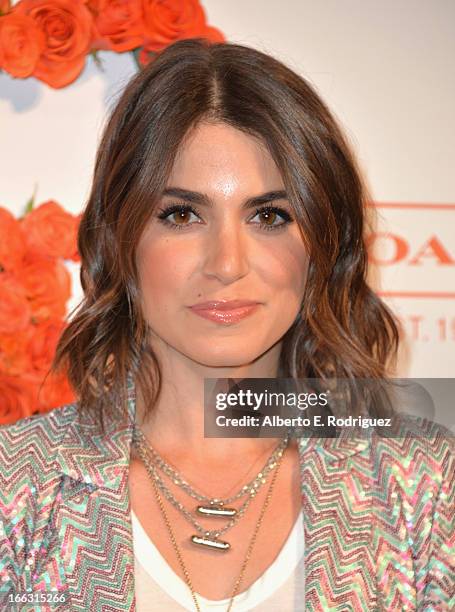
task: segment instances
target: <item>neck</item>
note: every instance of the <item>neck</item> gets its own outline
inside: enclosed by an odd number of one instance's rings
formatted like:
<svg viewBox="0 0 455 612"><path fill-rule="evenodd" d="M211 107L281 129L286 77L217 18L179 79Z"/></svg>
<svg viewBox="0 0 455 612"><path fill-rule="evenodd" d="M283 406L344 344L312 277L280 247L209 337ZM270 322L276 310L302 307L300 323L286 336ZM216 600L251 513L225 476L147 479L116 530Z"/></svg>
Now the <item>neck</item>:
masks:
<svg viewBox="0 0 455 612"><path fill-rule="evenodd" d="M204 379L227 378L273 378L277 376L281 346L278 342L266 353L250 364L228 367L211 367L197 363L167 346L153 347L158 357L162 374L162 389L159 397L148 418L144 403L138 393L136 400L136 420L152 446L169 456L177 456L182 453L189 454L195 463L222 463L229 457L236 456L240 457L257 456L273 448L277 443L278 439L262 438L204 438Z"/></svg>

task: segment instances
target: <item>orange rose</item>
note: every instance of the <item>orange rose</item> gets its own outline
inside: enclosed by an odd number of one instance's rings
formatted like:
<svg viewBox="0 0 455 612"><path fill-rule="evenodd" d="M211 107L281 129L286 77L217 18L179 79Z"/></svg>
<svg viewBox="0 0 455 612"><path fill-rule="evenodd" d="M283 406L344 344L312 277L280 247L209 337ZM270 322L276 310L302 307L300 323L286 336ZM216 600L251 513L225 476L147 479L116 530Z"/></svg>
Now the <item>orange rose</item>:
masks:
<svg viewBox="0 0 455 612"><path fill-rule="evenodd" d="M214 27L210 26L206 26L202 33L198 35L198 38L203 38L213 43L219 42L223 42L226 40L224 36L221 31ZM148 48L146 43L145 47L141 48L138 54L138 60L140 65L144 67L154 59L159 53L162 49L159 51L153 50L154 46L153 44Z"/></svg>
<svg viewBox="0 0 455 612"><path fill-rule="evenodd" d="M143 0L144 37L145 35L144 48L149 51L158 51L179 39L196 37L202 35L206 27L205 13L198 0Z"/></svg>
<svg viewBox="0 0 455 612"><path fill-rule="evenodd" d="M202 38L204 38L212 42L213 43L221 42L225 42L227 40L226 39L223 34L220 30L212 26L206 26L206 27L203 33Z"/></svg>
<svg viewBox="0 0 455 612"><path fill-rule="evenodd" d="M4 374L15 376L20 375L31 368L31 364L28 349L28 331L26 327L23 332L19 333L5 334L0 334L0 371Z"/></svg>
<svg viewBox="0 0 455 612"><path fill-rule="evenodd" d="M23 0L12 10L17 14L26 15L32 18L43 33L45 38L45 47L33 73L35 77L55 88L61 88L73 82L84 68L86 55L90 49L94 35L93 18L86 5L84 0Z"/></svg>
<svg viewBox="0 0 455 612"><path fill-rule="evenodd" d="M0 0L0 15L5 15L10 10L11 6L11 4L10 0Z"/></svg>
<svg viewBox="0 0 455 612"><path fill-rule="evenodd" d="M6 209L0 206L0 270L4 270L12 272L20 265L26 251L26 244L20 222Z"/></svg>
<svg viewBox="0 0 455 612"><path fill-rule="evenodd" d="M33 368L37 373L44 374L48 371L54 356L58 341L66 325L63 321L56 319L49 319L49 320L33 326L29 335L27 347L27 352Z"/></svg>
<svg viewBox="0 0 455 612"><path fill-rule="evenodd" d="M57 203L51 200L44 203L39 206L26 215L21 222L23 234L26 236L27 243L30 255L46 256L51 257L61 257L65 259L73 259L77 248L77 232L79 224L79 217L74 216L67 212Z"/></svg>
<svg viewBox="0 0 455 612"><path fill-rule="evenodd" d="M11 273L3 272L0 275L0 333L7 333L5 334L20 332L24 330L30 322L31 313L31 309L27 299L24 287Z"/></svg>
<svg viewBox="0 0 455 612"><path fill-rule="evenodd" d="M95 25L98 37L93 43L93 48L112 50L118 52L128 51L142 45L143 39L142 0L98 0L95 2L91 0L89 7L95 12Z"/></svg>
<svg viewBox="0 0 455 612"><path fill-rule="evenodd" d="M13 423L22 418L31 415L36 408L37 386L23 380L23 377L16 377L4 375L0 371L0 425Z"/></svg>
<svg viewBox="0 0 455 612"><path fill-rule="evenodd" d="M66 302L71 296L71 277L65 265L59 260L27 256L19 272L31 309L34 324L53 318L64 318L66 314Z"/></svg>
<svg viewBox="0 0 455 612"><path fill-rule="evenodd" d="M25 78L31 76L37 64L39 58L45 46L45 39L43 34L31 17L16 14L13 12L0 18L0 67L16 78Z"/></svg>
<svg viewBox="0 0 455 612"><path fill-rule="evenodd" d="M75 225L74 234L73 254L69 259L76 262L80 262L80 255L78 251L78 243L77 245L78 237L78 232L83 213L79 213L81 214L74 216L74 221Z"/></svg>

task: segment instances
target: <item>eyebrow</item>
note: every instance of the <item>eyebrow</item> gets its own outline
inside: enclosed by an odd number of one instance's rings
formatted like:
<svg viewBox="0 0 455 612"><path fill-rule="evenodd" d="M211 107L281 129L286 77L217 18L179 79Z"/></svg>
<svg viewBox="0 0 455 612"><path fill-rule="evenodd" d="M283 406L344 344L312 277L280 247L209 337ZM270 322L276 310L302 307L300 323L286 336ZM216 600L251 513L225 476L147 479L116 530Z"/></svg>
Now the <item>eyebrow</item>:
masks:
<svg viewBox="0 0 455 612"><path fill-rule="evenodd" d="M180 198L189 202L203 206L209 207L213 207L213 202L206 194L176 187L169 187L164 190L162 195ZM249 198L243 203L241 209L243 210L253 208L276 200L287 199L287 193L283 190L273 190L260 195Z"/></svg>

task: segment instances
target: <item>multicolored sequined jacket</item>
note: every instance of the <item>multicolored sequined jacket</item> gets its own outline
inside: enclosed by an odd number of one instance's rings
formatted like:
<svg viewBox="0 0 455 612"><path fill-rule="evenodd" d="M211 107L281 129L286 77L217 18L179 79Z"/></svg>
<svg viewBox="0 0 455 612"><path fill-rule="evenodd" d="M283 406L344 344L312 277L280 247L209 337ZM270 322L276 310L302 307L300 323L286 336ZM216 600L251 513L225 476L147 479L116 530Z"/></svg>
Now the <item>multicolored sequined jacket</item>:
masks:
<svg viewBox="0 0 455 612"><path fill-rule="evenodd" d="M438 424L415 417L417 435L396 438L382 437L303 439L299 441L301 464L301 497L304 516L306 595L305 605L295 610L354 612L420 610L429 612L455 610L454 579L454 435ZM100 612L135 610L134 561L128 475L135 406L134 389L130 392L128 409L131 425L109 431L103 436L80 421L77 404L71 404L0 428L0 610ZM65 593L66 603L23 604L15 609L10 597L28 590L34 594L42 591Z"/></svg>

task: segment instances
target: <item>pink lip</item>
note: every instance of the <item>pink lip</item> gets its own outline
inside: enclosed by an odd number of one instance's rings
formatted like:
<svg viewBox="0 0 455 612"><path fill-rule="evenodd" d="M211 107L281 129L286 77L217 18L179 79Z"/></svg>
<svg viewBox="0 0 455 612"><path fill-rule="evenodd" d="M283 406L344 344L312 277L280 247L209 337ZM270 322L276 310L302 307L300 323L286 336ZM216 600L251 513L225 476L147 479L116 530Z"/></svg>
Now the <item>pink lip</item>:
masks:
<svg viewBox="0 0 455 612"><path fill-rule="evenodd" d="M195 304L190 307L195 310L212 310L227 311L235 309L258 304L258 302L249 300L220 300L216 301L211 301L203 302Z"/></svg>
<svg viewBox="0 0 455 612"><path fill-rule="evenodd" d="M220 323L228 324L237 322L253 313L257 309L260 304L256 302L241 300L234 300L225 302L216 301L200 303L190 307L193 312L199 316Z"/></svg>

